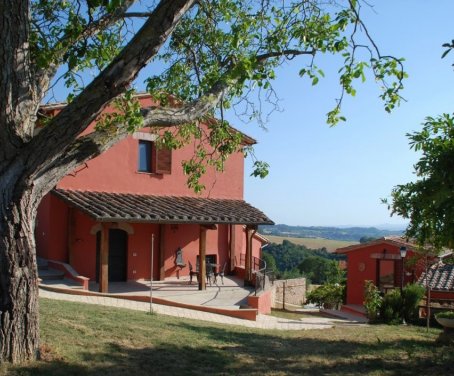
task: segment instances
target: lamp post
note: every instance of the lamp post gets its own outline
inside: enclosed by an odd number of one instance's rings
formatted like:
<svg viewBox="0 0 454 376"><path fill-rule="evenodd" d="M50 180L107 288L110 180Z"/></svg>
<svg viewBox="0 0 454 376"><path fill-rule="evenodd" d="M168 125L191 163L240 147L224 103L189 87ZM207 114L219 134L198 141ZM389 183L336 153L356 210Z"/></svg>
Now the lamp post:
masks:
<svg viewBox="0 0 454 376"><path fill-rule="evenodd" d="M151 253L150 258L151 256L150 263L150 314L154 313L153 312L153 268L154 248L154 232L151 237Z"/></svg>
<svg viewBox="0 0 454 376"><path fill-rule="evenodd" d="M407 249L405 246L401 246L400 249L400 254L402 263L401 274L401 296L402 296L404 284L404 258L406 257Z"/></svg>
<svg viewBox="0 0 454 376"><path fill-rule="evenodd" d="M403 303L403 297L404 277L404 260L406 256L407 252L407 248L405 246L401 246L400 249L400 253L402 266L401 271L401 297ZM405 316L402 308L402 324L405 325L406 325Z"/></svg>

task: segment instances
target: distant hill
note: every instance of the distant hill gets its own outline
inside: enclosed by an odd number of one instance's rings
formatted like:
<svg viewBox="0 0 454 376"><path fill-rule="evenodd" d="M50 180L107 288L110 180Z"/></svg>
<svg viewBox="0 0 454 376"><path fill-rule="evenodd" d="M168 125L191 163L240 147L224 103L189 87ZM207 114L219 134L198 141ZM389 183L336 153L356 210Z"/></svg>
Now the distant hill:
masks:
<svg viewBox="0 0 454 376"><path fill-rule="evenodd" d="M259 232L264 235L269 235L289 237L322 238L336 240L359 242L361 238L365 237L370 238L380 238L385 236L398 235L402 235L404 231L398 230L389 230L379 229L375 227L346 227L348 228L315 226L308 227L302 226L293 226L282 224L278 224L273 226L259 226Z"/></svg>

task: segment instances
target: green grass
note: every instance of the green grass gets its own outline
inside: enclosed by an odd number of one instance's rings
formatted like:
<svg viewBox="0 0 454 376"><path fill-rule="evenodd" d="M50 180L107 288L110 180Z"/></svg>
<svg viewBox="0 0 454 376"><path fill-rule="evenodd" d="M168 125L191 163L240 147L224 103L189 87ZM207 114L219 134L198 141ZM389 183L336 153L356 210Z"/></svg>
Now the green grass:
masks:
<svg viewBox="0 0 454 376"><path fill-rule="evenodd" d="M311 315L304 314L299 312L295 312L279 309L272 309L271 316L273 316L287 319L298 320L302 319L306 317L308 317Z"/></svg>
<svg viewBox="0 0 454 376"><path fill-rule="evenodd" d="M434 329L427 334L423 328L386 326L344 326L326 330L284 331L261 330L214 324L126 310L41 299L41 335L44 360L18 366L0 366L0 374L17 375L110 375L283 375L448 375L454 372L454 352L452 347L438 345L435 340L440 331Z"/></svg>
<svg viewBox="0 0 454 376"><path fill-rule="evenodd" d="M339 248L348 246L354 244L358 244L358 242L350 241L333 240L321 238L309 238L287 237L267 235L266 236L270 241L275 243L280 244L285 240L287 240L295 244L302 245L306 246L307 248L314 249L318 249L324 247L331 252Z"/></svg>

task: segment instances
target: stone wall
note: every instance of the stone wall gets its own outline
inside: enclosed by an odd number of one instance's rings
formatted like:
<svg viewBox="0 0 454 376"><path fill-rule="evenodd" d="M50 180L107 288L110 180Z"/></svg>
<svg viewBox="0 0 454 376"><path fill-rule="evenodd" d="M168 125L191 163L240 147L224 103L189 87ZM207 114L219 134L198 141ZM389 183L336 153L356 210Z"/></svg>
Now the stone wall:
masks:
<svg viewBox="0 0 454 376"><path fill-rule="evenodd" d="M288 309L297 308L301 307L304 303L306 298L306 278L296 278L298 279L280 280L275 280L272 290L272 308Z"/></svg>

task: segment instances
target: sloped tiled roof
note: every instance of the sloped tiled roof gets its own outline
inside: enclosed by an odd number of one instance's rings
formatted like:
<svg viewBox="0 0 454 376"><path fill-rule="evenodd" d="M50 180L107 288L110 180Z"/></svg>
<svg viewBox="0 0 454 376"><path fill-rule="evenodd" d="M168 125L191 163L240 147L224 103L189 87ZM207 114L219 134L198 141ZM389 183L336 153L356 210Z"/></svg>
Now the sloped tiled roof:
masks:
<svg viewBox="0 0 454 376"><path fill-rule="evenodd" d="M53 193L68 204L79 209L98 221L103 222L119 222L179 223L214 224L245 224L250 225L275 224L264 213L242 200L220 199L186 197L141 195L135 194L82 191L55 189Z"/></svg>
<svg viewBox="0 0 454 376"><path fill-rule="evenodd" d="M424 286L427 286L427 280L428 279L431 290L442 291L454 291L454 264L445 264L442 262L438 262L429 269L428 274L428 278L426 278L426 274L424 272L421 276L418 282Z"/></svg>
<svg viewBox="0 0 454 376"><path fill-rule="evenodd" d="M352 251L365 248L370 246L384 243L392 245L399 247L404 246L408 248L408 249L412 249L416 248L416 244L404 237L396 236L386 236L388 237L383 237L364 243L356 244L336 249L333 253L342 254Z"/></svg>

